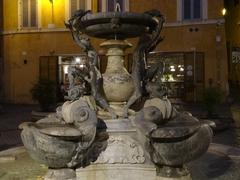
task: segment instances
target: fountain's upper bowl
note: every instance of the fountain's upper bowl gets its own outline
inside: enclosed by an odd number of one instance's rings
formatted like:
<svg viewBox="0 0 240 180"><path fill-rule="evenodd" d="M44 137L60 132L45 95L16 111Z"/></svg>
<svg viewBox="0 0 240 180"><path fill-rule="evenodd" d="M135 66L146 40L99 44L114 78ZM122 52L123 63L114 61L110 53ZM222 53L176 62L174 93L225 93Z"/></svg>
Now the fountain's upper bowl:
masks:
<svg viewBox="0 0 240 180"><path fill-rule="evenodd" d="M122 12L100 12L102 13L87 14L83 17L81 18L81 22L80 31L90 36L99 38L110 39L123 39L137 37L141 36L144 33L151 33L156 27L158 23L151 15L144 13Z"/></svg>

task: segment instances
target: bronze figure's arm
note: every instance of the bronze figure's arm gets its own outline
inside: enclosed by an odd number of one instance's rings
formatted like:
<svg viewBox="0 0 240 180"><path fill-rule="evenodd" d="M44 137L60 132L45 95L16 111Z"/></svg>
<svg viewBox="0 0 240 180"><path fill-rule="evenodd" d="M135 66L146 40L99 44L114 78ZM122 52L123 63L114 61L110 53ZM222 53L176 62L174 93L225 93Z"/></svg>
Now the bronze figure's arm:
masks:
<svg viewBox="0 0 240 180"><path fill-rule="evenodd" d="M70 29L72 36L74 40L80 48L82 48L87 55L89 60L90 67L89 74L90 78L86 77L85 80L89 82L91 86L91 93L92 95L102 108L106 109L111 115L113 119L117 117L113 110L112 110L108 104L106 99L103 97L102 92L102 83L103 83L101 74L97 67L98 65L98 56L96 51L93 47L90 42L90 39L82 35L81 28L81 18L92 11L88 11L78 10L74 15L68 22L68 24L65 23L66 27Z"/></svg>

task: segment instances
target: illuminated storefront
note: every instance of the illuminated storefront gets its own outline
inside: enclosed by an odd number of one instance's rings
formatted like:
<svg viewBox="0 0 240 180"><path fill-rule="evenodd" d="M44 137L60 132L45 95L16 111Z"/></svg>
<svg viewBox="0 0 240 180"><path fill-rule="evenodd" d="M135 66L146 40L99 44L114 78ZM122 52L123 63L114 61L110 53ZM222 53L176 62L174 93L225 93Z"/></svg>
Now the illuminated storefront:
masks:
<svg viewBox="0 0 240 180"><path fill-rule="evenodd" d="M168 89L168 96L171 98L178 98L187 101L199 101L201 98L201 92L204 87L204 54L199 52L170 52L166 53L161 52L157 53L151 53L149 56L149 61L150 65L164 66L163 73L161 79L166 85Z"/></svg>

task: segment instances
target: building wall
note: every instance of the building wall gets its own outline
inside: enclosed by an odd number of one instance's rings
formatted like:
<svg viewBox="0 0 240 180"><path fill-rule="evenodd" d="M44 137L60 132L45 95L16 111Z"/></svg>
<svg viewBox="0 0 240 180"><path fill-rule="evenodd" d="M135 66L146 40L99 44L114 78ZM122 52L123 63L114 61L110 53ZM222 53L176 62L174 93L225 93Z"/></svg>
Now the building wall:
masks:
<svg viewBox="0 0 240 180"><path fill-rule="evenodd" d="M177 0L167 1L169 0L163 0L159 1L157 0L147 1L150 3L144 4L144 0L140 0L139 4L135 5L134 2L130 8L131 11L142 12L151 9L158 6L162 13L166 18L166 22L164 30L163 28L162 36L164 37L164 41L159 44L155 51L170 52L189 52L195 50L199 52L204 52L205 58L205 85L208 86L209 79L213 79L213 83L220 85L225 92L228 88L227 78L228 80L228 69L226 45L226 41L225 28L223 18L221 11L223 9L224 5L223 1L215 0L208 0L208 12L207 10L208 19L206 19L201 22L196 23L186 22L179 22L177 16ZM221 40L220 42L216 42L216 36L220 36ZM197 27L198 31L190 32L190 29L196 29Z"/></svg>
<svg viewBox="0 0 240 180"><path fill-rule="evenodd" d="M3 0L3 8L4 24L4 31L9 30L17 30L18 26L18 0L13 0L9 1L7 0Z"/></svg>
<svg viewBox="0 0 240 180"><path fill-rule="evenodd" d="M62 2L65 0L62 0L58 1L54 1L54 23L57 28L62 28L64 27L65 15L65 3ZM41 14L42 22L41 20L42 26L42 28L47 28L49 23L51 23L51 13L52 11L51 6L49 2L49 0L41 0Z"/></svg>
<svg viewBox="0 0 240 180"><path fill-rule="evenodd" d="M148 11L152 9L156 9L156 8L160 10L162 14L166 17L167 22L174 22L176 21L177 13L177 8L176 3L177 5L177 0L170 0L172 1L166 0L160 0L162 1L156 0L148 0L146 4L146 0L139 0L134 2L133 0L131 1L130 2L130 11L135 12L143 12Z"/></svg>
<svg viewBox="0 0 240 180"><path fill-rule="evenodd" d="M213 79L215 84L220 84L225 91L227 84L227 78L228 74L227 69L227 60L225 38L224 26L222 25L216 28L216 24L209 24L207 25L192 25L180 27L169 27L164 29L162 36L165 37L163 42L157 47L156 51L175 51L190 52L195 50L198 52L204 52L205 70L205 84L207 87L209 79ZM218 34L222 37L221 42L216 42L216 34ZM193 32L188 31L191 27L193 29L198 28L197 32L193 31ZM219 28L219 30L216 29ZM221 71L221 73L218 72Z"/></svg>
<svg viewBox="0 0 240 180"><path fill-rule="evenodd" d="M211 19L215 19L221 17L222 17L221 11L224 7L224 1L222 0L218 1L220 0L208 0L208 18Z"/></svg>
<svg viewBox="0 0 240 180"><path fill-rule="evenodd" d="M240 32L239 34L240 26L240 5L237 5L235 6L232 5L228 7L226 17L226 35L227 41L231 42L232 46L236 47L240 47Z"/></svg>
<svg viewBox="0 0 240 180"><path fill-rule="evenodd" d="M8 100L18 103L26 103L32 100L30 95L29 97L29 91L33 85L38 79L39 67L39 56L49 56L52 51L63 54L72 53L78 53L79 49L72 42L71 36L65 32L53 33L42 33L22 34L6 35L4 45L5 49L4 53L5 57L5 68L9 70L5 72L6 81L5 85L6 93L6 97L11 98ZM24 64L23 60L27 60L27 64ZM25 51L26 55L23 55Z"/></svg>
<svg viewBox="0 0 240 180"><path fill-rule="evenodd" d="M19 29L18 22L18 0L3 0L4 8L4 62L5 66L4 81L5 83L4 88L7 101L17 103L32 103L30 90L34 83L38 80L39 68L39 57L41 56L82 53L73 41L69 31L64 28L65 15L66 1L62 0L54 1L54 17L55 29L48 29L48 24L51 23L51 5L48 0L40 0L40 22L41 28L28 30L24 29ZM208 0L208 15L209 19L196 23L189 23L179 22L177 16L177 0L149 0L147 2L144 0L130 0L130 11L135 12L143 12L154 8L158 8L166 18L166 23L162 35L164 39L156 49L156 51L176 52L178 51L189 52L194 50L205 53L205 85L211 77L215 83L220 83L224 91L226 90L227 82L227 69L225 37L225 32L224 25L217 22L222 22L221 10L223 6L223 2L218 0ZM97 49L101 40L92 39L93 43ZM132 44L136 46L137 39L128 39ZM190 28L198 28L198 32L189 32ZM216 42L216 35L221 36L221 42ZM131 54L133 47L126 52ZM27 60L27 64L24 64L23 60ZM97 5L93 4L95 10Z"/></svg>
<svg viewBox="0 0 240 180"><path fill-rule="evenodd" d="M3 37L2 33L3 29L3 2L4 1L0 0L0 102L1 102L3 94L2 95L3 91Z"/></svg>
<svg viewBox="0 0 240 180"><path fill-rule="evenodd" d="M231 48L238 48L238 52L240 48L240 4L238 4L234 5L234 3L228 2L227 11L227 13L225 17L226 21L226 39L228 43L229 61L230 68L229 69L230 73L229 78L229 80L233 80L231 81L235 82L237 81L240 82L240 63L232 63L232 55L231 53L233 49Z"/></svg>

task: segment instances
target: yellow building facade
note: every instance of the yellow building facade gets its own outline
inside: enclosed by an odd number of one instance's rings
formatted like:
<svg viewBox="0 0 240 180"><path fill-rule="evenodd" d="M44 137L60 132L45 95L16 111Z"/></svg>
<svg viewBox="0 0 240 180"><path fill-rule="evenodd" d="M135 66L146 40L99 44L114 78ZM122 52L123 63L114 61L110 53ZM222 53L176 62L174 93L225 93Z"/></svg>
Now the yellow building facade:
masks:
<svg viewBox="0 0 240 180"><path fill-rule="evenodd" d="M224 6L223 0L127 0L119 1L122 11L143 12L152 9L159 9L165 17L166 21L162 34L164 41L159 44L154 53L150 55L153 61L162 60L168 64L169 72L165 77L168 83L173 89L173 94L179 96L185 100L194 101L199 100L201 90L208 85L210 80L214 84L219 85L226 93L228 90L228 70L225 29L225 22L221 12ZM72 57L79 56L83 54L81 50L73 41L70 32L65 28L64 24L69 18L75 9L92 9L93 12L103 11L111 11L117 2L116 0L54 0L2 0L3 14L3 26L1 34L3 51L2 53L3 71L1 75L5 101L15 103L32 103L30 90L35 82L37 82L41 73L41 59L49 61L55 61L57 66L60 66L59 62L59 58L64 57ZM171 73L175 64L177 68L182 68L182 78L175 80ZM105 40L92 39L93 44L102 54L99 44ZM126 57L131 57L134 47L126 51ZM59 75L59 68L56 66L56 74L55 78L60 84ZM136 39L128 39L135 46L137 41ZM131 64L131 58L129 58L127 64ZM177 86L180 89L174 90ZM55 62L51 65L55 67ZM50 62L48 68L50 68L51 64Z"/></svg>

